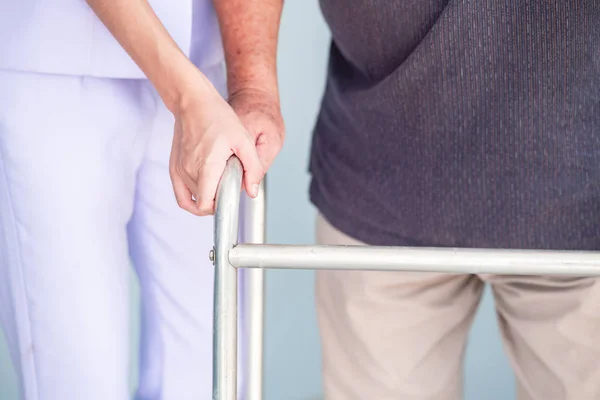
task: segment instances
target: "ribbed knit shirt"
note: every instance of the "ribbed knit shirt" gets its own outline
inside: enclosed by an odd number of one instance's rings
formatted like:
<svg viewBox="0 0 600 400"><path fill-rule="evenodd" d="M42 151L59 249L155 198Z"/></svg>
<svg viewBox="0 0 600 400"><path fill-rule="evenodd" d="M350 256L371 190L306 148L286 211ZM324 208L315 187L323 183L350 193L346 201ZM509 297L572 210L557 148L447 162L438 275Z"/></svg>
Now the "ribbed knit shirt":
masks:
<svg viewBox="0 0 600 400"><path fill-rule="evenodd" d="M326 90L314 132L310 168L312 174L311 199L326 219L341 231L368 244L387 245L599 250L600 242L600 0L321 0L321 7L332 34Z"/></svg>

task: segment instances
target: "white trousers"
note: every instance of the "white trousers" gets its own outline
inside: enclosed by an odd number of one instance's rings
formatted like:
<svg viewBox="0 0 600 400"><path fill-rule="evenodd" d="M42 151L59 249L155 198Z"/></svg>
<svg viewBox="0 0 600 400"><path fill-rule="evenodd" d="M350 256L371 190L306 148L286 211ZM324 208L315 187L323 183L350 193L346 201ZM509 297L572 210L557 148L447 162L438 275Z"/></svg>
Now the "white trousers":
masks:
<svg viewBox="0 0 600 400"><path fill-rule="evenodd" d="M198 218L178 208L171 186L168 168L174 121L147 80L119 80L0 71L0 319L20 382L22 397L27 400L124 400L129 398L129 266L132 259L141 286L142 312L139 400L202 400L211 398L212 368L212 312L213 270L207 256L212 244L213 218ZM206 73L222 91L225 82L221 66Z"/></svg>

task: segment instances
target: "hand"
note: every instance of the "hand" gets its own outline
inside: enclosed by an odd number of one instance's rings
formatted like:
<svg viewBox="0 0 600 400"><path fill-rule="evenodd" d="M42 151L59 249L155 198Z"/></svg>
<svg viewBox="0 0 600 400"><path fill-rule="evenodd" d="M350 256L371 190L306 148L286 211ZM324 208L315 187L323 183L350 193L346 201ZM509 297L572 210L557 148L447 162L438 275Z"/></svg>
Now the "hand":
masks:
<svg viewBox="0 0 600 400"><path fill-rule="evenodd" d="M285 136L285 128L280 109L278 96L258 89L244 89L233 93L230 97L229 102L231 106L238 116L240 120L253 139L255 144L257 153L261 163L264 173L268 170L282 147Z"/></svg>
<svg viewBox="0 0 600 400"><path fill-rule="evenodd" d="M255 197L264 174L264 170L255 146L256 136L248 132L232 108L220 95L208 80L199 74L188 80L188 88L178 107L173 110L176 121L170 163L170 174L176 198L180 207L196 215L209 215L214 213L216 193L220 179L225 169L228 159L235 154L240 160L244 169L243 185L250 196Z"/></svg>

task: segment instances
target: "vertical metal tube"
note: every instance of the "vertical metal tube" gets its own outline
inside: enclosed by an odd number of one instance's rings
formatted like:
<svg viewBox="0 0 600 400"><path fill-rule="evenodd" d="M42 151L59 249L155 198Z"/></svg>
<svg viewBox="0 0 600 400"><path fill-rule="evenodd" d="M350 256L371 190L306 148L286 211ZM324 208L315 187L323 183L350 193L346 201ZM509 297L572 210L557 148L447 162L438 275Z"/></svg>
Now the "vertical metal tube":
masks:
<svg viewBox="0 0 600 400"><path fill-rule="evenodd" d="M240 161L233 156L229 161L220 182L217 194L214 235L215 247L214 252L215 272L213 330L213 400L236 400L237 392L237 271L229 262L229 252L237 242L240 198L243 171Z"/></svg>
<svg viewBox="0 0 600 400"><path fill-rule="evenodd" d="M243 400L263 400L263 383L264 307L264 291L265 271L261 269L242 270L244 279L243 302L244 335L242 343L244 366L244 387L245 391ZM245 243L256 244L265 244L266 202L266 184L264 179L258 195L255 199L244 197L243 212L243 239Z"/></svg>

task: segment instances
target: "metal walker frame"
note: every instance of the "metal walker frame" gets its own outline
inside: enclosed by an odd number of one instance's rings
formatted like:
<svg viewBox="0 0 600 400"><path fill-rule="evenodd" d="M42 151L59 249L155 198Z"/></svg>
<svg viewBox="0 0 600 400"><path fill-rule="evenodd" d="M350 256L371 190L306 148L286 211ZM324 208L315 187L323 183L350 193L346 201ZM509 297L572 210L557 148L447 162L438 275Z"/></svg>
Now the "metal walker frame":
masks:
<svg viewBox="0 0 600 400"><path fill-rule="evenodd" d="M600 276L600 254L595 252L575 251L549 251L488 249L388 247L366 246L315 246L265 245L265 188L263 183L256 199L243 202L244 212L243 230L244 244L238 244L239 213L243 170L239 160L233 156L228 163L218 188L214 234L215 246L210 256L215 266L213 365L213 400L237 400L238 363L238 269L244 269L244 326L246 333L243 344L246 351L241 358L246 367L244 371L245 390L243 400L263 400L263 353L264 269L306 269L310 270L327 269L430 272L474 274L555 275L586 276Z"/></svg>

